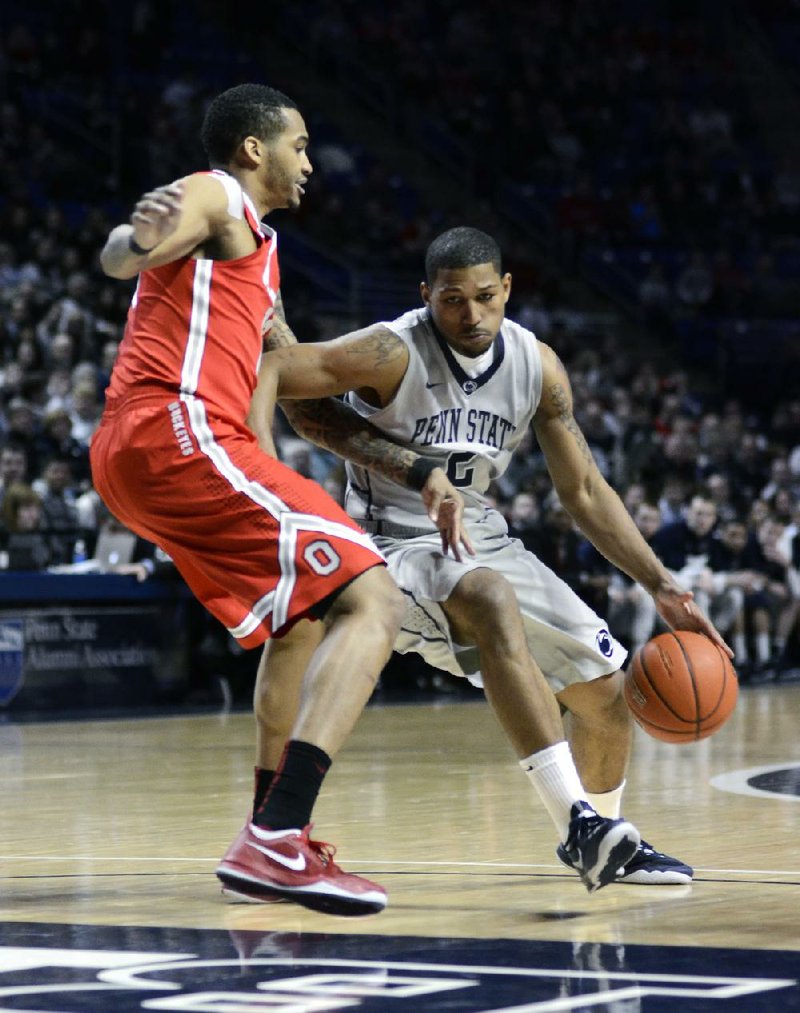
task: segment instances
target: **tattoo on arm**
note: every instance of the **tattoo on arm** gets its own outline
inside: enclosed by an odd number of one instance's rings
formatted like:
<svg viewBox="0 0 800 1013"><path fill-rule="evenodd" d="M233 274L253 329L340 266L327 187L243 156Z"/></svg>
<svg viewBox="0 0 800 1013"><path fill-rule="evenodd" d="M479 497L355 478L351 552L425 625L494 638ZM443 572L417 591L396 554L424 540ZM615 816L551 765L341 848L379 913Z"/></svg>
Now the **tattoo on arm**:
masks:
<svg viewBox="0 0 800 1013"><path fill-rule="evenodd" d="M573 414L569 386L569 382L565 368L558 357L556 356L559 371L563 376L563 382L558 382L550 385L548 392L551 404L559 421L574 438L583 457L589 462L593 462L593 456L590 448Z"/></svg>
<svg viewBox="0 0 800 1013"><path fill-rule="evenodd" d="M417 454L390 441L380 431L347 405L333 398L309 400L285 400L280 402L280 407L295 432L306 440L354 463L405 486L409 470L418 458ZM387 328L378 328L349 353L354 356L368 356L376 371L404 349L402 341ZM273 324L265 342L265 351L296 344L297 339L285 319L282 300L279 294L275 304Z"/></svg>
<svg viewBox="0 0 800 1013"><path fill-rule="evenodd" d="M402 485L406 484L408 472L418 456L415 452L392 443L376 428L343 403L330 398L321 400L281 402L281 407L292 427L301 437L354 463Z"/></svg>
<svg viewBox="0 0 800 1013"><path fill-rule="evenodd" d="M279 292L274 307L272 326L265 340L264 346L265 352L278 348L299 343L296 337L286 321L282 298Z"/></svg>
<svg viewBox="0 0 800 1013"><path fill-rule="evenodd" d="M371 370L377 372L394 361L398 355L405 355L405 346L402 340L393 332L387 328L381 327L362 337L348 351L348 355L354 358L358 357L366 359Z"/></svg>

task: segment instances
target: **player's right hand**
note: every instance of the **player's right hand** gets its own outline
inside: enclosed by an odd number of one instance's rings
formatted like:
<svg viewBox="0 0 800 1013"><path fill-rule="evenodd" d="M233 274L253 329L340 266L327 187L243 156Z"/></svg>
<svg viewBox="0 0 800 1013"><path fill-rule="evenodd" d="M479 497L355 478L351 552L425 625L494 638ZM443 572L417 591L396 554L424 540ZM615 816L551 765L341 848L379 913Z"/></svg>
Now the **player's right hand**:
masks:
<svg viewBox="0 0 800 1013"><path fill-rule="evenodd" d="M673 584L664 584L652 594L659 614L672 629L698 632L708 637L730 658L734 658L734 653L713 624L694 600L693 594Z"/></svg>
<svg viewBox="0 0 800 1013"><path fill-rule="evenodd" d="M144 249L152 249L173 232L177 227L181 216L183 197L183 185L180 180L145 193L136 204L130 219L133 230L133 238L138 245Z"/></svg>
<svg viewBox="0 0 800 1013"><path fill-rule="evenodd" d="M421 491L421 496L430 518L436 525L439 530L442 542L442 550L444 554L451 552L456 560L462 561L462 550L474 557L475 552L463 521L464 503L463 498L447 477L443 469L437 467L431 471Z"/></svg>

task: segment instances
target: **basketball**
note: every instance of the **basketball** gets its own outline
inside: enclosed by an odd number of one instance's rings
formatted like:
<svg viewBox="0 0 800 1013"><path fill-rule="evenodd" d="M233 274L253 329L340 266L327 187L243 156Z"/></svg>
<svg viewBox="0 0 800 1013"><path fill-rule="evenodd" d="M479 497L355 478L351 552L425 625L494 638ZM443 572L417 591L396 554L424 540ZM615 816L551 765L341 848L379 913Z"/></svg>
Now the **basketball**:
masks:
<svg viewBox="0 0 800 1013"><path fill-rule="evenodd" d="M671 743L693 742L714 734L729 718L735 707L738 695L738 678L728 656L707 637L699 633L684 631L671 631L655 636L636 652L626 673L624 691L628 706L636 722L654 738Z"/></svg>

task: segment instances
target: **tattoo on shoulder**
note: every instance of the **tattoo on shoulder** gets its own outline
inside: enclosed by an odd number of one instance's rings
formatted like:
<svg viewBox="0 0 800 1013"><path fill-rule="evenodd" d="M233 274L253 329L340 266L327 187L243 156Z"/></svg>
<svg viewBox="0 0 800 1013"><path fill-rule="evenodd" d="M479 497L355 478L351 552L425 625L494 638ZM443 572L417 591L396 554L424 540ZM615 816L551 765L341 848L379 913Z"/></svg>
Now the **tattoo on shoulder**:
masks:
<svg viewBox="0 0 800 1013"><path fill-rule="evenodd" d="M351 354L357 356L368 356L374 363L376 369L392 361L405 350L405 346L401 339L392 331L384 327L379 327L373 329L360 340L353 348Z"/></svg>
<svg viewBox="0 0 800 1013"><path fill-rule="evenodd" d="M286 321L282 298L279 292L274 305L272 325L264 341L264 350L268 351L298 343L297 339Z"/></svg>

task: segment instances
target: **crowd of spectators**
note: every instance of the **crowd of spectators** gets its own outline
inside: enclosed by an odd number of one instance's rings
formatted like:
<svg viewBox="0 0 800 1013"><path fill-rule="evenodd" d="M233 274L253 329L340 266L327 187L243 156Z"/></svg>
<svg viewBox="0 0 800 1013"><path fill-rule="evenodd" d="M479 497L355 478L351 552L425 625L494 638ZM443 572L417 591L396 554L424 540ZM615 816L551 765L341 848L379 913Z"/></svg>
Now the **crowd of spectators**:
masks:
<svg viewBox="0 0 800 1013"><path fill-rule="evenodd" d="M676 331L675 305L690 318L702 313L781 316L793 305L800 203L791 165L772 163L730 61L688 6L677 21L641 18L624 2L627 20L614 19L615 3L511 3L503 20L441 0L424 7L402 0L388 13L374 2L308 5L301 2L276 13L276 29L292 30L307 17L307 42L322 67L343 63L374 76L392 62L395 93L423 113L435 142L453 131L468 150L493 153L475 163L475 187L486 205L515 193L546 207L561 271L573 270L607 247L637 263L648 338L653 348ZM96 535L99 517L88 466L88 447L121 336L132 286L103 278L95 259L107 233L139 190L202 164L196 130L206 98L227 83L218 58L210 75L172 69L181 46L203 50L203 26L182 24L179 5L141 1L117 12L99 2L64 5L37 24L37 2L26 6L3 39L0 150L0 480L0 564L32 568L68 565ZM796 660L800 502L800 400L789 392L766 407L693 373L586 325L586 318L559 305L558 284L547 284L521 266L511 314L556 347L572 376L577 416L602 471L622 493L638 524L734 638L742 672L754 678L788 671ZM426 242L449 222L363 144L356 146L321 120L316 196L296 226L358 261L418 269ZM656 628L650 600L592 551L554 499L541 456L529 441L492 492L517 534L618 627L634 648ZM284 459L341 495L342 464L284 430L279 441ZM109 147L86 150L86 136L116 138ZM207 47L223 47L209 13ZM108 32L126 39L109 59ZM304 302L309 334L322 330ZM84 135L63 127L78 120Z"/></svg>
<svg viewBox="0 0 800 1013"><path fill-rule="evenodd" d="M750 5L765 26L763 40L737 4L581 0L567 5L541 0L511 0L498 18L491 9L442 0L425 5L399 0L387 16L378 0L333 0L320 4L303 1L282 8L275 25L317 65L357 96L378 92L393 130L434 153L450 152L454 170L469 173L478 199L505 209L544 238L551 259L569 274L577 272L632 305L654 335L680 346L687 356L719 368L722 360L732 377L744 382L754 360L766 371L774 359L787 359L797 376L798 308L800 304L800 155L783 130L769 132L775 117L762 105L771 98L747 84L753 74L738 54L746 45L763 45L763 59L778 61L768 43L800 39L800 12L790 1ZM786 113L798 104L797 81L785 100ZM421 216L407 221L413 236Z"/></svg>

